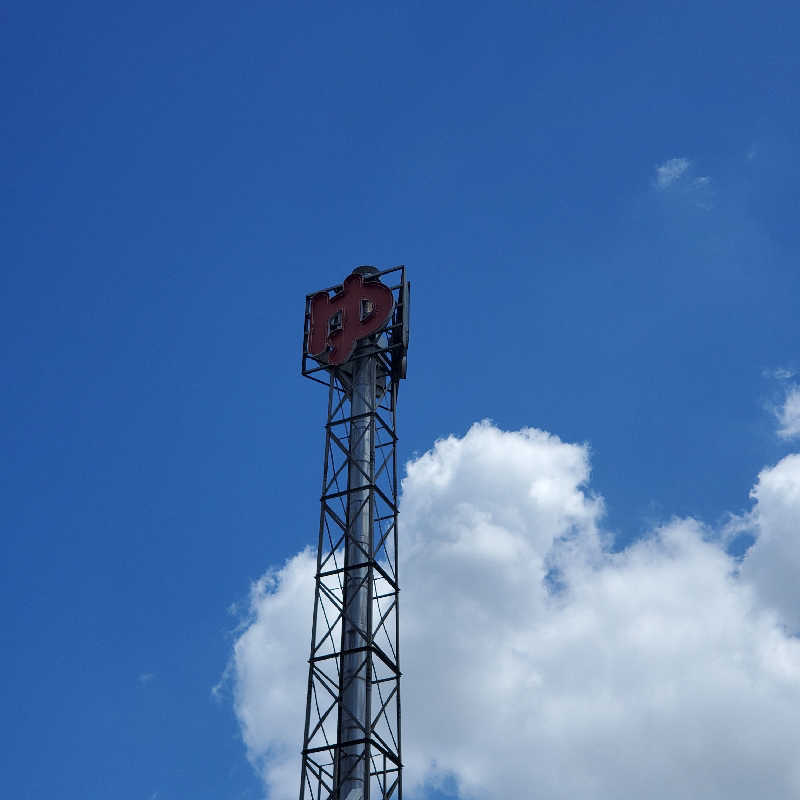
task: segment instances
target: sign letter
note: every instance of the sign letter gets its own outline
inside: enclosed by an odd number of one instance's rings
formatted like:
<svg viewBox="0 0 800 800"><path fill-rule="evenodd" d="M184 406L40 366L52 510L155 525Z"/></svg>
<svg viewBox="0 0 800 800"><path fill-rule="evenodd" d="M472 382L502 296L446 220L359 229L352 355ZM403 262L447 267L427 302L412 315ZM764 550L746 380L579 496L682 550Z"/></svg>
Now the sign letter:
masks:
<svg viewBox="0 0 800 800"><path fill-rule="evenodd" d="M350 359L357 341L381 329L390 320L393 309L393 297L390 289L378 281L365 282L362 275L352 273L344 281L342 290L332 297L326 292L319 292L312 297L310 303L310 330L307 348L310 356L333 365L340 365Z"/></svg>

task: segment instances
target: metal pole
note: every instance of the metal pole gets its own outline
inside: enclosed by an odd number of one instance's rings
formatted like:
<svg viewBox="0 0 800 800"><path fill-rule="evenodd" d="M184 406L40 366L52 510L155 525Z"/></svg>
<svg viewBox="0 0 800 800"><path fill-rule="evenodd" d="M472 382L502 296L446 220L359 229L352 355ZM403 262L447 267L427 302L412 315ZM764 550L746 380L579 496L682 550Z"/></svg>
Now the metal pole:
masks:
<svg viewBox="0 0 800 800"><path fill-rule="evenodd" d="M374 345L366 339L357 349L353 361L349 453L348 500L344 590L345 610L342 629L341 710L341 727L339 741L343 743L361 740L360 744L345 744L341 747L339 763L340 793L338 800L368 800L369 757L365 740L369 729L367 692L368 686L370 619L370 576L367 563L371 559L372 533L371 485L374 479L373 432L376 398L376 359L373 354Z"/></svg>

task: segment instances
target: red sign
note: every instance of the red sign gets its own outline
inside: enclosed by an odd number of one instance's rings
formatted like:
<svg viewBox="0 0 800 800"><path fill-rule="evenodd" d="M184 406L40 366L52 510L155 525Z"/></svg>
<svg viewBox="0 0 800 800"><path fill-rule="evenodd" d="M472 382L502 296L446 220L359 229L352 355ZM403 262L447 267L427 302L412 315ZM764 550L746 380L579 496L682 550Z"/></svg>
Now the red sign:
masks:
<svg viewBox="0 0 800 800"><path fill-rule="evenodd" d="M393 309L393 296L389 288L375 280L365 282L362 275L353 273L344 280L342 290L331 297L324 291L312 296L310 302L310 330L307 349L309 355L332 365L339 365L347 361L352 354L357 341L381 329L390 320Z"/></svg>

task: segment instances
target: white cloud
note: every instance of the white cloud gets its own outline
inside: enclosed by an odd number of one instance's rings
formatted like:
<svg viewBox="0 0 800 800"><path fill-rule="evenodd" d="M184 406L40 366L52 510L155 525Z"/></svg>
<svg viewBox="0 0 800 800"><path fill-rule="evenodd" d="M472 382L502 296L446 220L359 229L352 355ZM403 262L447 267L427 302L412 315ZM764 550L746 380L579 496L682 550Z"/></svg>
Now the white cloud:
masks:
<svg viewBox="0 0 800 800"><path fill-rule="evenodd" d="M778 434L781 438L788 439L800 436L800 386L792 386L787 390L782 406L776 410L776 414L779 424Z"/></svg>
<svg viewBox="0 0 800 800"><path fill-rule="evenodd" d="M779 610L783 622L794 632L800 632L800 593L796 590L800 572L800 454L792 454L781 460L776 466L765 469L759 474L758 481L750 495L757 501L752 517L759 536L743 562L741 574L755 585L763 601Z"/></svg>
<svg viewBox="0 0 800 800"><path fill-rule="evenodd" d="M533 429L507 433L482 422L461 438L449 437L409 465L402 500L402 644L405 782L410 798L426 785L451 779L463 798L549 797L553 800L699 797L732 800L761 796L781 800L800 797L800 769L796 757L796 733L800 726L800 640L788 636L783 626L800 626L790 581L800 568L800 548L792 521L800 511L800 456L790 456L758 477L751 520L759 537L741 567L694 520L675 520L618 554L605 549L600 526L604 504L588 490L588 449ZM250 623L236 642L233 661L235 705L250 758L260 771L272 800L297 797L314 567L313 554L306 549L252 587ZM559 571L558 592L546 578L551 570Z"/></svg>
<svg viewBox="0 0 800 800"><path fill-rule="evenodd" d="M688 158L673 158L656 167L656 176L653 185L660 191L673 190L697 207L707 211L713 208L715 194L711 178L707 176L691 177L693 165Z"/></svg>
<svg viewBox="0 0 800 800"><path fill-rule="evenodd" d="M234 706L250 760L261 773L266 785L275 790L275 797L294 797L299 787L299 754L305 708L308 651L313 600L313 584L316 559L307 548L288 561L280 570L268 572L250 588L250 608L252 622L236 640L231 669L234 675Z"/></svg>
<svg viewBox="0 0 800 800"><path fill-rule="evenodd" d="M789 368L779 367L780 368L768 369L764 369L762 372L763 377L772 378L779 380L787 380L793 378L797 373L797 371Z"/></svg>
<svg viewBox="0 0 800 800"><path fill-rule="evenodd" d="M655 184L658 189L665 189L674 183L686 173L690 166L690 161L686 158L673 158L656 167L656 175Z"/></svg>

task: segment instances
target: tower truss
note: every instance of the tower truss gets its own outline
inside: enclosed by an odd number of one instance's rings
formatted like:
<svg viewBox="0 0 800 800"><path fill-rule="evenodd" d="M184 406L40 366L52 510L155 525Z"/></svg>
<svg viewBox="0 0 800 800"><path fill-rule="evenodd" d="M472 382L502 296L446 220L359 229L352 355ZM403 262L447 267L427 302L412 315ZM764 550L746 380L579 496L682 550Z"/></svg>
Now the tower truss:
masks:
<svg viewBox="0 0 800 800"><path fill-rule="evenodd" d="M398 498L396 412L399 381L404 378L408 337L409 286L403 266L383 271L361 266L342 285L307 296L302 373L327 387L328 398L314 605L301 776L300 800L402 800L400 671L398 625ZM348 347L336 349L349 333L354 339L349 357L344 357ZM325 352L318 352L322 338L327 343ZM353 328L357 314L363 329ZM377 328L359 339L358 333ZM325 325L324 338L318 326Z"/></svg>

